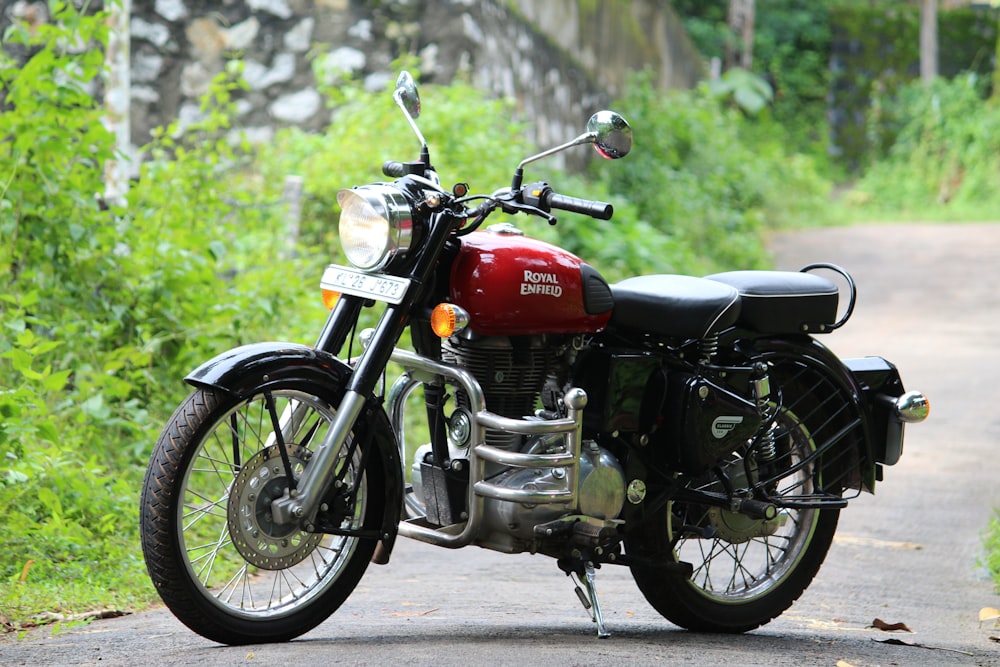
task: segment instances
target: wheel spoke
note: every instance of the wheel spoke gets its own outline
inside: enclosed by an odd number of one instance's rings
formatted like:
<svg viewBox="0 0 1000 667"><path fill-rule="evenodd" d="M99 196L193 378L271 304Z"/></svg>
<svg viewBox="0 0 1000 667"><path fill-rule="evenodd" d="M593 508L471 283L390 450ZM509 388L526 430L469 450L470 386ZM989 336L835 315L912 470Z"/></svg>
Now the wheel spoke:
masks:
<svg viewBox="0 0 1000 667"><path fill-rule="evenodd" d="M225 519L226 515L224 508L220 512L212 511L223 507L227 499L223 498L218 501L209 501L207 498L205 505L196 506L189 503L185 503L184 507L192 510L182 515L184 519L192 519L182 527L186 532L201 520L207 517L212 517Z"/></svg>
<svg viewBox="0 0 1000 667"><path fill-rule="evenodd" d="M211 549L202 556L190 560L192 565L199 564L199 561L205 561L200 566L196 574L197 578L207 587L210 583L212 572L219 553L226 544L230 543L228 531L223 523L223 527L219 534L217 539L214 544L206 545L192 549L188 548L187 553L190 554L197 549Z"/></svg>

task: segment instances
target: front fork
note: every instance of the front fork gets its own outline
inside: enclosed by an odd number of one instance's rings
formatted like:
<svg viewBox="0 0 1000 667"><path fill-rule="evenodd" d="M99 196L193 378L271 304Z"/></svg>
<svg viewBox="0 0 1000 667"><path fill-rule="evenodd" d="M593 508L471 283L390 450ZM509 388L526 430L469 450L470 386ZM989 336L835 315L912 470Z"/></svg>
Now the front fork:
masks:
<svg viewBox="0 0 1000 667"><path fill-rule="evenodd" d="M362 414L406 322L408 308L404 306L389 306L384 312L370 342L363 351L351 376L333 422L324 439L316 449L311 460L294 488L290 489L281 497L273 501L271 507L274 520L280 525L299 523L307 526L315 523L315 516L330 484L342 445L347 441L356 421ZM328 350L333 347L338 353L346 340L347 333L356 322L361 300L356 297L342 297L340 301L355 301L333 311L316 348Z"/></svg>
<svg viewBox="0 0 1000 667"><path fill-rule="evenodd" d="M322 500L333 480L332 476L342 447L378 384L395 346L407 324L412 306L423 303L440 255L458 220L446 209L430 215L428 236L408 276L411 285L400 304L386 307L370 340L361 354L350 378L333 422L325 438L319 445L297 484L271 504L272 515L278 525L296 524L312 525ZM328 319L315 347L337 356L354 330L365 300L360 297L342 295Z"/></svg>

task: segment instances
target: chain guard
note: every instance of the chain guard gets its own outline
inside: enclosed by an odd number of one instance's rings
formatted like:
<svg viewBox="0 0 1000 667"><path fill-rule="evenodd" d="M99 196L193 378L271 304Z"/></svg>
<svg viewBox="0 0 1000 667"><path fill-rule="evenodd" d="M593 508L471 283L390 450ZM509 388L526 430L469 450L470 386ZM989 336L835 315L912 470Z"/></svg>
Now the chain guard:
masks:
<svg viewBox="0 0 1000 667"><path fill-rule="evenodd" d="M324 535L305 532L295 524L275 525L271 511L271 503L284 494L289 485L278 445L272 445L258 452L242 467L230 489L227 511L229 533L235 547L248 563L266 570L287 569L301 562L315 550ZM312 453L302 446L292 444L286 446L294 477L298 479Z"/></svg>

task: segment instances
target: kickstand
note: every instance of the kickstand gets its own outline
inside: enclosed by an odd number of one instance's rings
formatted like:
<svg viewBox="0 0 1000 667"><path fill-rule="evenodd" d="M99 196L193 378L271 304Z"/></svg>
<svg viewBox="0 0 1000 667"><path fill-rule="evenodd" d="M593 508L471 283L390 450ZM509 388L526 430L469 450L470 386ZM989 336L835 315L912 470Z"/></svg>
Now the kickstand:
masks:
<svg viewBox="0 0 1000 667"><path fill-rule="evenodd" d="M585 609L589 611L593 621L597 624L597 636L602 639L612 636L605 627L596 589L595 576L595 568L591 562L587 562L584 567L584 582L580 581L579 575L575 572L569 572L575 583L575 591ZM580 585L585 583L586 591Z"/></svg>

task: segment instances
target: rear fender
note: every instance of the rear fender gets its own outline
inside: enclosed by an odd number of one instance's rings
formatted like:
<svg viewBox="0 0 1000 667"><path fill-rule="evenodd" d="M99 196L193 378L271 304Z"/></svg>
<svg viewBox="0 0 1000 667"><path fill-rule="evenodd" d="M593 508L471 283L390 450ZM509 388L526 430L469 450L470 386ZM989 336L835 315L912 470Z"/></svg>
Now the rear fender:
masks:
<svg viewBox="0 0 1000 667"><path fill-rule="evenodd" d="M349 366L329 353L298 344L278 342L266 342L247 345L226 351L198 367L186 377L185 381L194 386L222 391L242 399L276 384L299 381L320 385L330 390L324 398L336 407L343 398L347 383L353 371ZM397 441L381 402L370 396L365 411L367 426L374 429L373 440L385 476L385 511L381 530L382 554L387 558L395 542L402 504L403 478Z"/></svg>
<svg viewBox="0 0 1000 667"><path fill-rule="evenodd" d="M831 351L814 339L804 336L800 337L756 339L752 345L770 361L778 361L782 358L805 364L828 380L836 388L840 399L847 407L842 418L844 428L859 436L849 438L856 444L847 444L858 448L858 470L847 469L845 461L836 457L824 457L823 475L827 479L857 480L848 484L848 488L859 488L873 493L876 481L880 476L880 455L885 449L886 428L876 421L871 400L854 372Z"/></svg>
<svg viewBox="0 0 1000 667"><path fill-rule="evenodd" d="M904 392L903 384L895 365L880 357L867 357L854 359L845 359L844 363L860 386L871 424L874 459L878 464L893 465L897 463L902 454L904 425L895 415L893 399L900 397Z"/></svg>

